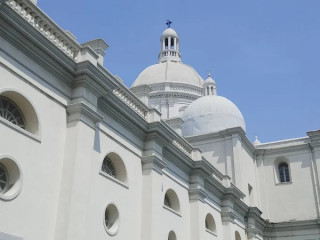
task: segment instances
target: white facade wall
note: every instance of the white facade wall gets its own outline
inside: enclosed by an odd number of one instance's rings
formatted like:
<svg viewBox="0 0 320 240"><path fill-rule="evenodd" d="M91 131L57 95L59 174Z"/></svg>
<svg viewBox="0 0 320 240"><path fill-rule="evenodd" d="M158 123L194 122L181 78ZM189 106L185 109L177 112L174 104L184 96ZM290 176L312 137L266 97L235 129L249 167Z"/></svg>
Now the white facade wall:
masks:
<svg viewBox="0 0 320 240"><path fill-rule="evenodd" d="M262 211L264 212L263 216L273 222L291 221L311 219L317 219L314 185L311 175L311 163L310 154L307 149L306 151L291 152L268 155L263 157L263 165L258 166L258 170L263 179L260 183L261 191L265 191L264 196L262 200L263 204ZM289 183L280 183L277 176L277 164L275 164L276 159L280 157L284 157L288 160L290 168L291 182Z"/></svg>
<svg viewBox="0 0 320 240"><path fill-rule="evenodd" d="M104 59L89 46L80 47L79 59L69 59L56 43L36 32L32 24L23 30L24 35L18 34L19 26L4 28L12 19L12 24L16 24L14 17L19 17L16 12L9 12L10 7L4 2L0 9L0 96L22 95L17 104L28 118L34 113L38 121L38 131L30 133L0 117L0 162L9 158L19 166L21 189L17 186L15 198L5 199L6 193L0 195L0 240L44 240L128 239L157 240L167 239L172 230L178 239L192 240L201 239L234 240L237 232L242 240L249 239L303 240L320 238L319 209L320 134L316 131L308 133L308 137L295 141L292 145L283 142L254 146L247 139L243 130L237 128L206 135L184 139L171 129L156 113L140 103L124 85L96 63ZM101 171L103 161L108 154L116 154L124 166L121 171L125 172L126 180L117 179ZM105 227L105 208L113 203L119 211L119 228L111 234ZM279 157L287 160L290 168L291 183L279 183L276 164ZM180 206L176 209L165 206L164 200L167 190L174 191ZM178 97L169 100L169 106L173 114L179 114L179 109L190 100L183 102ZM21 42L33 44L33 54L25 55L23 46L12 38L21 38ZM211 214L215 223L215 231L208 231L205 221L207 214ZM62 71L54 75L53 67L58 67ZM123 95L117 97L114 90L122 91ZM157 104L154 98L149 105ZM48 44L51 48L45 48L42 44ZM35 120L26 124L37 124ZM250 196L249 184L253 188ZM16 30L15 35L9 31ZM45 61L56 64L52 66ZM9 90L14 93L6 95ZM26 20L21 18L21 24Z"/></svg>
<svg viewBox="0 0 320 240"><path fill-rule="evenodd" d="M32 134L27 131L22 129L4 121L0 121L0 158L6 157L15 161L20 168L22 181L22 186L21 191L15 199L7 201L0 200L0 210L1 214L0 223L0 228L2 232L23 237L23 239L35 239L35 235L40 237L37 239L53 239L57 210L61 171L65 146L66 126L66 112L62 103L52 97L61 98L53 92L45 88L38 89L42 82L42 78L52 79L52 76L42 69L37 69L37 67L33 62L15 49L9 44L2 39L1 40L2 47L5 46L0 53L0 94L9 91L20 93L30 102L36 111L39 124L39 130L37 134ZM29 70L37 70L37 76ZM8 54L14 54L14 59ZM30 65L34 69L28 69Z"/></svg>

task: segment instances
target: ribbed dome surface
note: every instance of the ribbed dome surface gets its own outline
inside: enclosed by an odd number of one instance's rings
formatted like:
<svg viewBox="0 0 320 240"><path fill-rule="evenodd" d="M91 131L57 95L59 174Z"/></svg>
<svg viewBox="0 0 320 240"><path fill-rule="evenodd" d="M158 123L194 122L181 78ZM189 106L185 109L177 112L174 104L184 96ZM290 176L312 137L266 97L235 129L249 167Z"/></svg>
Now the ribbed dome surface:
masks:
<svg viewBox="0 0 320 240"><path fill-rule="evenodd" d="M193 68L185 64L178 62L173 62L169 61L162 63L156 64L148 67L144 70L142 72L135 81L131 87L135 87L141 85L147 85L166 82L180 83L198 86L198 87L202 87L203 83L204 83L203 79L199 75Z"/></svg>
<svg viewBox="0 0 320 240"><path fill-rule="evenodd" d="M188 106L184 112L182 118L184 122L182 129L182 136L193 136L211 133L221 131L230 128L236 127L240 127L246 132L245 122L243 117L240 111L236 106L236 105L229 100L223 97L214 95L209 95L200 98L195 101Z"/></svg>

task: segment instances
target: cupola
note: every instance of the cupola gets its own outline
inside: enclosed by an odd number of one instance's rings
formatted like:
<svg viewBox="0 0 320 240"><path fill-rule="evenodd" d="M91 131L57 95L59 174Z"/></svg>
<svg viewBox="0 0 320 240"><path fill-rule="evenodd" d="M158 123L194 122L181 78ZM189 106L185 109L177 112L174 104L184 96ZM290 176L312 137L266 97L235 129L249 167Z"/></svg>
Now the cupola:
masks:
<svg viewBox="0 0 320 240"><path fill-rule="evenodd" d="M158 57L159 61L159 63L170 61L175 62L181 62L181 54L179 48L179 37L176 31L170 27L171 22L167 21L168 28L163 32L160 38L161 48L161 50Z"/></svg>
<svg viewBox="0 0 320 240"><path fill-rule="evenodd" d="M207 78L204 82L203 86L204 90L204 94L205 96L212 95L217 95L217 90L216 83L212 77L211 78L211 73L208 73L208 77Z"/></svg>

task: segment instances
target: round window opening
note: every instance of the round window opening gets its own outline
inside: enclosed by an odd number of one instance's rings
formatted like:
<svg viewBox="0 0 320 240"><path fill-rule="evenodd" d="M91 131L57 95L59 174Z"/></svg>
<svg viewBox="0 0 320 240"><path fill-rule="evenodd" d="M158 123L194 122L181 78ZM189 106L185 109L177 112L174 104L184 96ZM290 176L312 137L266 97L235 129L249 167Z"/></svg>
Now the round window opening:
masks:
<svg viewBox="0 0 320 240"><path fill-rule="evenodd" d="M117 207L113 204L109 204L106 209L105 212L104 219L104 223L106 230L110 235L114 235L118 233L120 223L119 218L119 213Z"/></svg>
<svg viewBox="0 0 320 240"><path fill-rule="evenodd" d="M2 165L0 165L0 193L4 193L6 191L8 184L8 174L4 166Z"/></svg>
<svg viewBox="0 0 320 240"><path fill-rule="evenodd" d="M21 190L22 186L22 174L18 165L17 162L5 156L2 158L0 158L0 199L4 200L6 201L11 200L18 196Z"/></svg>

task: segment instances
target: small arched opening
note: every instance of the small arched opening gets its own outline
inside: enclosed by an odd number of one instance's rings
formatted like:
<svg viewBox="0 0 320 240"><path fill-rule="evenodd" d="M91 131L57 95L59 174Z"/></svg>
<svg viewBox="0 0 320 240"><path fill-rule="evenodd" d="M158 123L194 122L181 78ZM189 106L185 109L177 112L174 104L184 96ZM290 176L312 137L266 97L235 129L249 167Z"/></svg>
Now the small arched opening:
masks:
<svg viewBox="0 0 320 240"><path fill-rule="evenodd" d="M235 240L241 240L241 237L238 231L236 231L235 234Z"/></svg>
<svg viewBox="0 0 320 240"><path fill-rule="evenodd" d="M109 153L104 159L101 167L101 171L106 174L122 182L127 183L127 174L125 166L123 161L119 155L113 152L111 153Z"/></svg>
<svg viewBox="0 0 320 240"><path fill-rule="evenodd" d="M181 211L180 210L180 205L178 197L176 193L171 189L168 189L164 197L164 205L176 211L177 212Z"/></svg>
<svg viewBox="0 0 320 240"><path fill-rule="evenodd" d="M213 217L209 212L206 216L205 221L205 225L206 229L214 233L216 233L216 225L215 221Z"/></svg>
<svg viewBox="0 0 320 240"><path fill-rule="evenodd" d="M34 108L30 102L24 96L17 92L13 91L5 91L0 94L0 117L13 124L31 133L39 135L39 123L37 115Z"/></svg>
<svg viewBox="0 0 320 240"><path fill-rule="evenodd" d="M177 238L176 239L176 234L172 231L170 231L168 236L168 240L176 240Z"/></svg>
<svg viewBox="0 0 320 240"><path fill-rule="evenodd" d="M274 163L274 167L276 174L276 182L281 183L290 183L292 179L291 179L292 177L290 171L290 165L289 160L285 157L279 157L275 159Z"/></svg>

